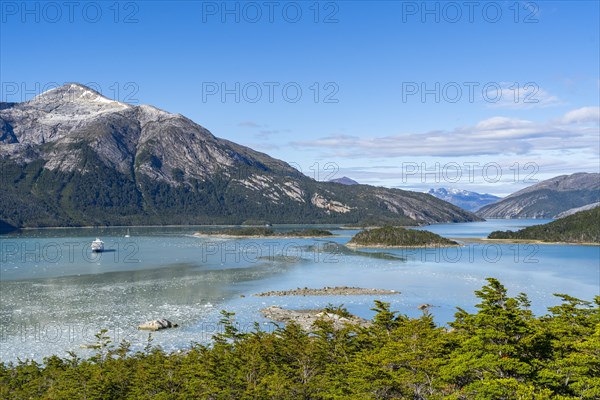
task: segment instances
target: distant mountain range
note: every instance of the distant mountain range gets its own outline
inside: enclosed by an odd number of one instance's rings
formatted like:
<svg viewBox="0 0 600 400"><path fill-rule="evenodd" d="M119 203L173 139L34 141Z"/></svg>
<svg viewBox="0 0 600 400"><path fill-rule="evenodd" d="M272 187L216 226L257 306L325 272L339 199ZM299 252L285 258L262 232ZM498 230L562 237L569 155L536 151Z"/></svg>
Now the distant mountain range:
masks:
<svg viewBox="0 0 600 400"><path fill-rule="evenodd" d="M568 216L546 224L531 226L515 232L511 231L494 231L488 236L490 239L537 240L545 242L589 243L600 243L600 208L597 207L592 209L584 211L580 211Z"/></svg>
<svg viewBox="0 0 600 400"><path fill-rule="evenodd" d="M543 181L512 194L495 203L483 207L476 213L483 218L555 218L564 212L576 208L590 205L594 203L600 202L600 173L576 173L571 175L563 175Z"/></svg>
<svg viewBox="0 0 600 400"><path fill-rule="evenodd" d="M356 185L360 184L356 181L350 178L344 176L344 177L333 179L332 179L327 182L340 183L338 184L349 185Z"/></svg>
<svg viewBox="0 0 600 400"><path fill-rule="evenodd" d="M473 212L478 210L482 207L491 203L493 203L501 199L501 197L489 194L482 194L475 192L465 190L457 189L437 188L439 189L430 189L427 193L469 211Z"/></svg>
<svg viewBox="0 0 600 400"><path fill-rule="evenodd" d="M42 94L25 103L0 103L0 220L2 226L29 227L46 226L253 223L390 223L411 225L442 222L457 222L479 220L477 216L427 194L363 185L345 185L316 181L304 175L286 163L249 148L214 136L206 129L180 114L173 114L148 105L135 106L111 100L87 87L77 84L68 84Z"/></svg>

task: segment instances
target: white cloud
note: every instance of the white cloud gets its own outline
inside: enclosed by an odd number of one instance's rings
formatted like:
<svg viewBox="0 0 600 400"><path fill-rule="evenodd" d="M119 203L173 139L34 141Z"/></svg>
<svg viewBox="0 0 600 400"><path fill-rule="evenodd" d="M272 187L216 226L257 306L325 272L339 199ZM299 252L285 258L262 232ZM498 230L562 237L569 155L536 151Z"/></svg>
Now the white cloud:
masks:
<svg viewBox="0 0 600 400"><path fill-rule="evenodd" d="M600 120L600 107L583 107L566 113L560 120L563 124L568 124L581 123L594 122L598 123Z"/></svg>
<svg viewBox="0 0 600 400"><path fill-rule="evenodd" d="M481 193L489 193L504 196L543 180L561 175L584 171L591 172L598 172L598 163L590 159L572 159L558 155L554 156L550 155L540 158L536 154L525 157L514 156L491 158L485 157L470 157L447 160L418 157L398 159L396 165L378 166L354 166L340 167L336 177L347 176L361 183L379 186L396 187L409 190L426 191L431 188L444 187L451 187L469 190Z"/></svg>
<svg viewBox="0 0 600 400"><path fill-rule="evenodd" d="M528 110L526 109L544 108L562 105L566 104L556 96L539 87L537 83L533 82L529 82L522 84L515 82L502 82L498 84L488 87L484 95L484 100L487 104L489 108L518 109Z"/></svg>
<svg viewBox="0 0 600 400"><path fill-rule="evenodd" d="M237 124L241 127L253 128L257 128L261 127L261 125L253 121L243 121Z"/></svg>
<svg viewBox="0 0 600 400"><path fill-rule="evenodd" d="M269 139L271 135L273 135L292 132L290 129L268 129L270 125L262 125L257 123L253 121L243 121L239 123L238 122L238 126L245 128L249 128L255 130L259 130L253 136L259 139Z"/></svg>
<svg viewBox="0 0 600 400"><path fill-rule="evenodd" d="M336 135L308 141L295 141L290 144L296 148L319 149L327 157L358 158L364 157L374 159L413 156L430 156L445 157L491 155L520 155L529 154L535 151L570 151L574 150L590 152L597 156L599 151L598 107L585 107L567 113L559 119L545 122L538 122L502 117L495 117L484 120L472 126L459 127L448 131L435 131L381 136L361 137L346 135Z"/></svg>

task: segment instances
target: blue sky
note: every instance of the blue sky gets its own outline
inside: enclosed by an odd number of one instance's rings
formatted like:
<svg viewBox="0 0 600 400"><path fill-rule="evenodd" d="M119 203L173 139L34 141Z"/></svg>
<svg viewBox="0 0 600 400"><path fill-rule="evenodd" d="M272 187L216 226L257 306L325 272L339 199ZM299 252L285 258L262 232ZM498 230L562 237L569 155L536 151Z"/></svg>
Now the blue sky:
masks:
<svg viewBox="0 0 600 400"><path fill-rule="evenodd" d="M22 101L64 82L88 84L115 100L151 105L188 116L220 136L290 162L308 175L321 179L346 175L363 183L423 190L433 187L456 187L504 195L551 176L580 171L599 172L600 14L599 1L471 2L369 2L351 1L329 2L162 2L158 1L90 2L5 2L0 3L0 76L2 101Z"/></svg>

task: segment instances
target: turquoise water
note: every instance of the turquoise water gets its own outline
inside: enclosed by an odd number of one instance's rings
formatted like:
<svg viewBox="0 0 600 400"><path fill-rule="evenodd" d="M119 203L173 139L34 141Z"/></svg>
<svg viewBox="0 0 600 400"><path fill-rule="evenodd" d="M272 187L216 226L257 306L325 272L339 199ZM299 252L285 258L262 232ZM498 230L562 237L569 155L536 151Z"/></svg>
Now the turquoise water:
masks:
<svg viewBox="0 0 600 400"><path fill-rule="evenodd" d="M184 348L192 341L205 342L218 328L219 310L235 311L241 329L251 329L254 321L259 321L266 330L273 326L260 316L260 309L272 305L294 308L313 308L342 303L352 312L369 319L374 299L391 302L394 309L410 316L419 316L418 304L429 303L437 323L444 324L452 320L457 306L472 310L476 300L472 292L485 284L485 277L496 277L506 285L511 295L524 292L530 296L533 311L538 315L557 302L552 293L567 293L589 301L600 292L600 246L488 244L473 243L459 248L431 249L367 249L352 251L342 246L356 231L328 226L337 236L325 239L223 239L192 236L199 227L130 228L131 238L124 238L126 228L94 229L55 229L33 230L0 237L0 361L13 361L19 358L41 359L50 354L66 355L66 351L75 351L83 356L91 354L81 344L95 342L94 334L105 327L114 343L126 339L138 350L145 345L148 334L135 330L138 323L157 318L167 318L180 324L180 328L153 333L153 342L169 350ZM256 297L251 294L272 290L343 285L397 290L401 295L377 296L358 296ZM512 229L547 222L539 220L491 220L485 222L437 225L423 228L453 238L484 237L493 230ZM106 252L92 255L89 244L97 237L104 239ZM297 227L276 226L279 231Z"/></svg>

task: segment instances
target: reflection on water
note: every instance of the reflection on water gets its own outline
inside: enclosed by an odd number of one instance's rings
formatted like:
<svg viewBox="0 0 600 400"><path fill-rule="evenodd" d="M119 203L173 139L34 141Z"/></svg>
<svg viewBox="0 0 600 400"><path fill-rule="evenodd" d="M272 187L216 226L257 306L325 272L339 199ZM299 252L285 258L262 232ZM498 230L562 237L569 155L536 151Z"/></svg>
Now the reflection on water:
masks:
<svg viewBox="0 0 600 400"><path fill-rule="evenodd" d="M193 341L205 341L216 331L220 309L235 311L241 326L250 328L255 320L267 324L258 310L272 304L294 308L313 308L342 303L352 312L368 318L372 315L371 307L376 298L392 303L392 307L409 316L419 316L418 304L430 303L437 323L443 324L452 320L456 305L472 310L476 300L472 292L485 284L485 277L498 277L508 288L511 295L521 292L529 293L534 313L541 314L556 302L551 293L567 293L588 300L598 293L600 248L589 246L490 244L475 243L462 247L434 249L350 249L343 246L356 231L334 229L335 237L325 239L282 238L246 239L200 238L192 236L195 227L169 227L165 228L131 228L131 238L123 238L126 228L33 230L1 237L0 243L0 360L7 361L28 357L38 359L50 354L64 355L68 349L86 355L90 351L78 348L81 344L93 342L96 331L106 327L113 341L130 340L135 348L143 348L148 334L136 330L138 323L157 318L167 318L180 324L180 328L154 333L154 343L169 349L181 348ZM401 291L399 296L331 296L255 297L251 295L263 291L325 286L353 286ZM492 230L507 229L543 222L538 220L493 220L481 223L440 225L423 228L451 237L483 237ZM99 236L113 252L92 254L88 244ZM299 229L295 226L276 229Z"/></svg>
<svg viewBox="0 0 600 400"><path fill-rule="evenodd" d="M358 249L346 247L343 243L339 243L331 241L314 245L305 246L303 249L306 253L321 254L324 262L329 258L332 261L336 261L340 258L346 256L354 256L388 260L405 260L405 258L401 256L387 252L374 249Z"/></svg>

